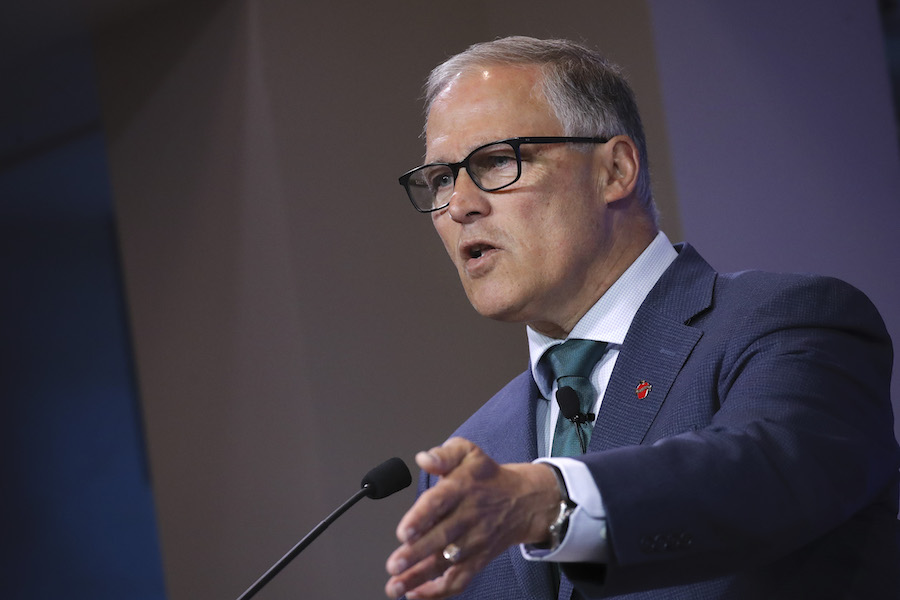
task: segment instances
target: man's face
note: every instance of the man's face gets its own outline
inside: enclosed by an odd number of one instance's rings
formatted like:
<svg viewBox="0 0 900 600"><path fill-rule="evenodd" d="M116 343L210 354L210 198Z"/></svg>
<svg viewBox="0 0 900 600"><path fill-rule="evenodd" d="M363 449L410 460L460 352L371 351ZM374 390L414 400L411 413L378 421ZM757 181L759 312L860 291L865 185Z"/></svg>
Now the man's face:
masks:
<svg viewBox="0 0 900 600"><path fill-rule="evenodd" d="M453 261L470 302L480 314L503 321L524 322L549 335L563 337L609 285L606 281L610 221L602 192L608 174L596 158L603 145L594 145L587 150L568 144L522 146L522 178L510 187L490 194L477 188L464 169L460 170L448 208L431 213L435 227ZM520 136L562 136L563 128L539 89L538 69L503 66L457 76L432 103L426 130L426 162L458 162L475 148L489 142Z"/></svg>

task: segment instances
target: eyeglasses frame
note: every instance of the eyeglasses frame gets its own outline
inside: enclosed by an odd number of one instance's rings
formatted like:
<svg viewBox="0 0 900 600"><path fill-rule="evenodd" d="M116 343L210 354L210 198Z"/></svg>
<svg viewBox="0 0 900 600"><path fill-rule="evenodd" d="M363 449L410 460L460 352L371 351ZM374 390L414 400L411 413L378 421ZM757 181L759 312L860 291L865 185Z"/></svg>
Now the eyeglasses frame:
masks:
<svg viewBox="0 0 900 600"><path fill-rule="evenodd" d="M506 188L514 184L520 179L522 172L522 163L520 149L521 144L585 143L607 143L610 138L598 137L544 136L532 136L528 137L517 137L494 141L479 146L474 149L461 161L454 163L428 163L412 169L400 176L398 181L406 190L410 201L419 213L430 213L448 207L450 202L430 209L422 209L416 204L409 186L409 181L413 174L425 168L443 166L449 168L453 177L454 188L460 169L464 167L469 171L469 162L472 156L484 148L498 144L509 144L515 151L517 163L517 174L513 180L498 187L492 188L485 188L475 178L469 177L480 190L487 192L495 192Z"/></svg>

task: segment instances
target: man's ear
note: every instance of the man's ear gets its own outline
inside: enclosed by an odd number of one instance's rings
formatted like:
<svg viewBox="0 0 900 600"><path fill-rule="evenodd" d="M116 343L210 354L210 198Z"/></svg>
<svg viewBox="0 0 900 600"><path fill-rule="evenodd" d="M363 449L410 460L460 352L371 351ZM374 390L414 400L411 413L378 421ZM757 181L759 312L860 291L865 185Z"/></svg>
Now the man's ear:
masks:
<svg viewBox="0 0 900 600"><path fill-rule="evenodd" d="M629 136L619 135L612 138L606 145L601 153L605 174L604 199L608 204L628 197L633 194L637 184L638 175L642 167L637 147Z"/></svg>

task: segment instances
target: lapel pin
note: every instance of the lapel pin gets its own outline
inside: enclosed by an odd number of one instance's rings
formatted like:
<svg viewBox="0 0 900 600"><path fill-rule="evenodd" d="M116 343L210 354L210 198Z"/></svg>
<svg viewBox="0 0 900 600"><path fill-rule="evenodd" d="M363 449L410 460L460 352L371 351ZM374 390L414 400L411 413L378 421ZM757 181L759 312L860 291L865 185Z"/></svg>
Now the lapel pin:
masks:
<svg viewBox="0 0 900 600"><path fill-rule="evenodd" d="M646 381L641 381L638 385L635 390L638 399L642 400L646 398L652 389L652 385Z"/></svg>

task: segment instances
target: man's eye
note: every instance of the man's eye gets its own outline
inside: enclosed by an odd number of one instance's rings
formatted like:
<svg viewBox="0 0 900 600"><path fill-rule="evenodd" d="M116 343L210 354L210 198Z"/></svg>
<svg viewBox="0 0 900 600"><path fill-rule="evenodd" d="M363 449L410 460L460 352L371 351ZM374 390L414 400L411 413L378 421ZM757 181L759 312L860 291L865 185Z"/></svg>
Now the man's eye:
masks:
<svg viewBox="0 0 900 600"><path fill-rule="evenodd" d="M436 192L442 189L453 186L453 175L447 167L441 165L423 169L420 173L419 178L422 185L428 187L432 192Z"/></svg>
<svg viewBox="0 0 900 600"><path fill-rule="evenodd" d="M516 168L516 155L504 154L491 154L479 157L475 166L480 172L485 173L492 171L514 169Z"/></svg>
<svg viewBox="0 0 900 600"><path fill-rule="evenodd" d="M491 167L494 168L499 169L511 167L514 167L516 160L514 156L495 155L495 156L491 157Z"/></svg>
<svg viewBox="0 0 900 600"><path fill-rule="evenodd" d="M448 187L453 185L453 176L449 173L440 173L433 176L430 181L430 186L433 190L437 190Z"/></svg>

